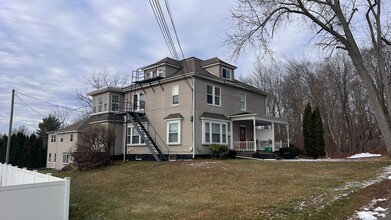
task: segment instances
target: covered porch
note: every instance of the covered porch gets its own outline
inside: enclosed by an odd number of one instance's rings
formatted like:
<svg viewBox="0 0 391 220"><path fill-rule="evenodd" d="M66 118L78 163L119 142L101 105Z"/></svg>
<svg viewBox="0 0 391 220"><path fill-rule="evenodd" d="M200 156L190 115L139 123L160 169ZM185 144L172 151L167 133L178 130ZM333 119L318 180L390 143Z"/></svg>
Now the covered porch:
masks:
<svg viewBox="0 0 391 220"><path fill-rule="evenodd" d="M257 114L247 113L238 114L230 116L231 121L230 126L231 135L230 138L230 149L240 152L255 152L259 151L270 152L278 151L282 147L289 147L289 125L288 120L277 118L262 116L257 116ZM281 136L276 140L275 129L278 125L278 128L286 130L284 137Z"/></svg>

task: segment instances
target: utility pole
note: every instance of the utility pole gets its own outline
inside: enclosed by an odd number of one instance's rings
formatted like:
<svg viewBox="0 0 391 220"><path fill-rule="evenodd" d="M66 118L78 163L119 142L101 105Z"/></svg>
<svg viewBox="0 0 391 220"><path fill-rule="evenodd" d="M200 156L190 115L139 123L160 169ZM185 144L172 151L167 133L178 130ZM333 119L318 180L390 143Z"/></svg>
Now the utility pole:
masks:
<svg viewBox="0 0 391 220"><path fill-rule="evenodd" d="M9 129L7 142L6 155L6 159L5 163L8 164L9 164L9 156L11 140L11 135L12 127L13 117L14 101L15 90L13 88L12 93L11 105L10 120Z"/></svg>

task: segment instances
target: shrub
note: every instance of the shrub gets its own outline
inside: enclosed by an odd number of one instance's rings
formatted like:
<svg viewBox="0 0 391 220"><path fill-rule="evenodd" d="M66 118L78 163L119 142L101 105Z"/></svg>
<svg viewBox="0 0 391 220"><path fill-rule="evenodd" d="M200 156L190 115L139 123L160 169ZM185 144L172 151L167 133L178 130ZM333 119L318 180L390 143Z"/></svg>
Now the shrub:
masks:
<svg viewBox="0 0 391 220"><path fill-rule="evenodd" d="M83 170L87 170L97 168L103 166L109 165L111 162L111 150L114 144L114 132L112 128L106 125L102 124L94 124L88 126L79 136L76 144L77 148L72 154L74 160L74 164L78 169Z"/></svg>
<svg viewBox="0 0 391 220"><path fill-rule="evenodd" d="M295 147L284 147L279 149L279 156L284 158L287 159L292 159L302 154L301 150L299 148Z"/></svg>
<svg viewBox="0 0 391 220"><path fill-rule="evenodd" d="M228 146L224 145L213 144L209 146L209 149L211 152L212 157L215 157L219 159L225 158L224 157L228 150Z"/></svg>

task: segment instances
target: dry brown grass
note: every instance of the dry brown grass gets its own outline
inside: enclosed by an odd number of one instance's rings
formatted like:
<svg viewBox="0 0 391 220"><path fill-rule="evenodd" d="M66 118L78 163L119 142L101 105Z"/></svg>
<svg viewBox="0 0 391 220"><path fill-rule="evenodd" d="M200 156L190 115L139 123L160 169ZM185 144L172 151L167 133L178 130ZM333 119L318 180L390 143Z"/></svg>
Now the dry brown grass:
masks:
<svg viewBox="0 0 391 220"><path fill-rule="evenodd" d="M344 205L354 203L351 207L363 206L366 201L349 193L356 188L355 186L345 189L340 188L350 182L357 182L367 180L376 176L385 166L389 165L390 161L338 162L276 162L240 160L197 160L185 162L176 162L161 164L153 162L131 162L98 170L86 172L73 171L66 173L58 172L53 175L71 176L71 219L268 219L272 218L281 219L294 219L319 218L339 219L351 215L353 208L344 209L331 212L342 200ZM336 197L346 193L353 196L346 196L336 201Z"/></svg>

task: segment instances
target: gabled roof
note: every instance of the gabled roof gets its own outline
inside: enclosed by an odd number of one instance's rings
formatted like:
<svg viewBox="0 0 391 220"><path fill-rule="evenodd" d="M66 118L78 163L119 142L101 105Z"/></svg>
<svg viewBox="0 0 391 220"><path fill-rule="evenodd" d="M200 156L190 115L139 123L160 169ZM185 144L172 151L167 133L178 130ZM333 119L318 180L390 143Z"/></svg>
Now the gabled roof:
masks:
<svg viewBox="0 0 391 220"><path fill-rule="evenodd" d="M73 124L63 128L56 131L51 131L47 133L61 133L74 132L78 132L83 130L87 126L88 126L90 119L90 117L86 118Z"/></svg>
<svg viewBox="0 0 391 220"><path fill-rule="evenodd" d="M216 57L206 60L202 61L201 64L203 68L208 67L206 66L218 65L218 64L230 67L233 69L236 69L237 67L230 64Z"/></svg>
<svg viewBox="0 0 391 220"><path fill-rule="evenodd" d="M164 64L171 64L173 66L177 67L179 69L181 68L180 63L181 62L174 59L167 57L154 63L140 68L140 69L145 70L143 69L148 69L152 67L158 66Z"/></svg>

